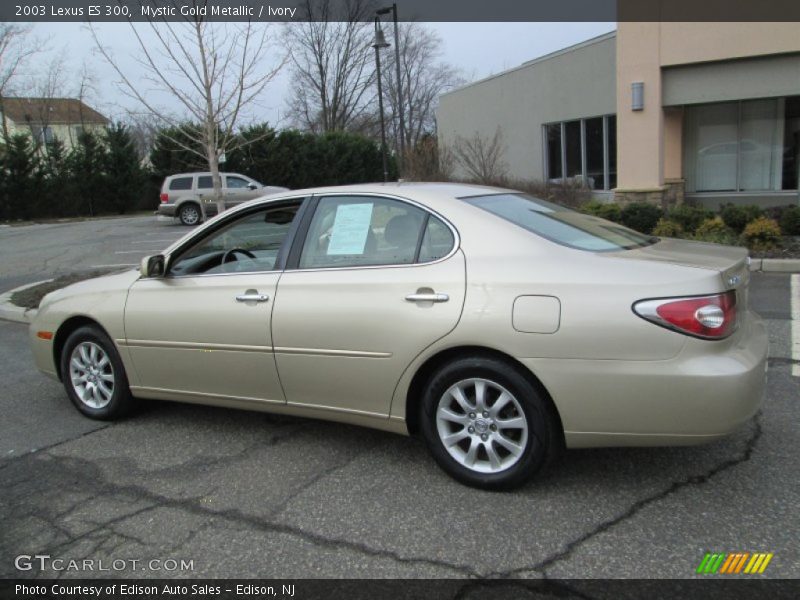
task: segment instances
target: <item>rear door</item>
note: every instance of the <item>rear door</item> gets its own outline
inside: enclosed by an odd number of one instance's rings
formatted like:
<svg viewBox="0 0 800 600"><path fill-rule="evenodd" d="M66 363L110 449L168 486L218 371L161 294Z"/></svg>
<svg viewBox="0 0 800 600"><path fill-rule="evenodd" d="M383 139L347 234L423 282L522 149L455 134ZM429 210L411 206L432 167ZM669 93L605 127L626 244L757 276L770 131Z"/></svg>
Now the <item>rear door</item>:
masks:
<svg viewBox="0 0 800 600"><path fill-rule="evenodd" d="M288 403L356 413L388 416L394 387L409 364L423 349L450 332L459 320L465 296L465 263L453 228L423 208L400 199L366 195L331 195L314 198L290 253L288 267L279 282L273 314L273 341L277 366Z"/></svg>
<svg viewBox="0 0 800 600"><path fill-rule="evenodd" d="M197 194L198 198L204 205L205 215L215 215L217 212L217 205L214 197L213 184L213 177L209 174L197 175Z"/></svg>

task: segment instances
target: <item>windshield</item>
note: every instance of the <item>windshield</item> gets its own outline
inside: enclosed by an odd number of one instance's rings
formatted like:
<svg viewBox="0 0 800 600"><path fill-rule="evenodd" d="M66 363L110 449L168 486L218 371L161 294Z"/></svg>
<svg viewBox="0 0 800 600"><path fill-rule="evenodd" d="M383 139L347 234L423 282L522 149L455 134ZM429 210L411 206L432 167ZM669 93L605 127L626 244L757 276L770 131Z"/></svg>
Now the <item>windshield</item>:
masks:
<svg viewBox="0 0 800 600"><path fill-rule="evenodd" d="M521 193L505 193L461 198L466 202L502 218L551 241L573 248L588 251L605 252L639 248L658 242L658 238L642 234L615 223L603 219L577 212L555 204Z"/></svg>

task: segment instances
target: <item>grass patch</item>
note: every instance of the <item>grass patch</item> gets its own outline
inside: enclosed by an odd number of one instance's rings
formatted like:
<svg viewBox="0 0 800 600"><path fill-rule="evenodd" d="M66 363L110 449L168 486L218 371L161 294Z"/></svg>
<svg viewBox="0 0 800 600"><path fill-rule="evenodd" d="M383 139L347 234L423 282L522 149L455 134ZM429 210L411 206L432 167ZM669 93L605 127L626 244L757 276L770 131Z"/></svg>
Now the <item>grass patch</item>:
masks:
<svg viewBox="0 0 800 600"><path fill-rule="evenodd" d="M110 268L75 272L60 276L51 281L45 282L13 293L10 299L12 304L27 309L37 309L43 297L50 292L57 290L77 282L102 276L110 273L119 272L125 269Z"/></svg>

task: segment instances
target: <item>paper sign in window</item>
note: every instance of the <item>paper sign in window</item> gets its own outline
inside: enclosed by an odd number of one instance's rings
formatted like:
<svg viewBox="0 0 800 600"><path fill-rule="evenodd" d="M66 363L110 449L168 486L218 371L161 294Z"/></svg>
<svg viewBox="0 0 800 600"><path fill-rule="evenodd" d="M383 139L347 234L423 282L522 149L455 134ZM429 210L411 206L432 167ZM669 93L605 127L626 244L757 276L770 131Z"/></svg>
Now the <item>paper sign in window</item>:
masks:
<svg viewBox="0 0 800 600"><path fill-rule="evenodd" d="M338 206L326 255L346 255L363 254L365 247L372 218L373 203L365 203L361 204L346 204Z"/></svg>

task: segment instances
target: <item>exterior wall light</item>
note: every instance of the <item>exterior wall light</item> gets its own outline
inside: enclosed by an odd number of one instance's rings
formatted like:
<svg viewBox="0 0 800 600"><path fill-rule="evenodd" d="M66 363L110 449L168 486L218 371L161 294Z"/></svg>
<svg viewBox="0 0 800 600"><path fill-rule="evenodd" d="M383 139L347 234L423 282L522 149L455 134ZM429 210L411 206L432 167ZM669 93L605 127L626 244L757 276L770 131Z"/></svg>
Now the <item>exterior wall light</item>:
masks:
<svg viewBox="0 0 800 600"><path fill-rule="evenodd" d="M644 82L633 82L631 85L631 90L632 94L631 99L631 111L642 111L644 108Z"/></svg>

